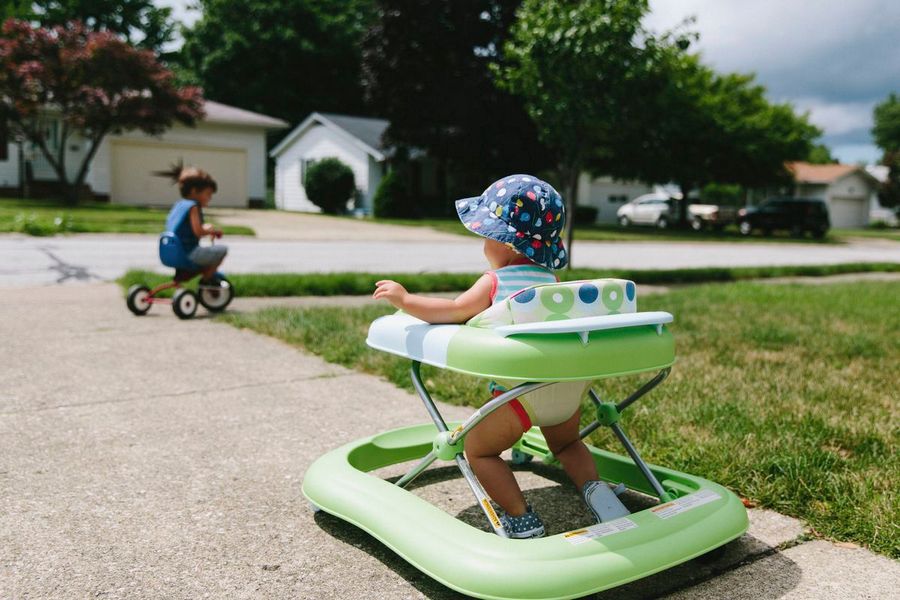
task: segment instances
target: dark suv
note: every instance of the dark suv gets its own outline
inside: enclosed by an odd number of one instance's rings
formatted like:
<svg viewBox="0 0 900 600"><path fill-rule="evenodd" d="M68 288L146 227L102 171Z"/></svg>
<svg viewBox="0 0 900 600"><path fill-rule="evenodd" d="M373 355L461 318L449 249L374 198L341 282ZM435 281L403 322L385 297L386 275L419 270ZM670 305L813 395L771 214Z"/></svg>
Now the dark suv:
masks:
<svg viewBox="0 0 900 600"><path fill-rule="evenodd" d="M761 230L766 236L775 230L788 230L795 236L801 236L808 232L818 239L824 237L830 226L828 211L824 201L816 199L781 197L767 199L763 204L756 207L748 207L739 211L737 221L740 231L744 235L750 235L755 228Z"/></svg>

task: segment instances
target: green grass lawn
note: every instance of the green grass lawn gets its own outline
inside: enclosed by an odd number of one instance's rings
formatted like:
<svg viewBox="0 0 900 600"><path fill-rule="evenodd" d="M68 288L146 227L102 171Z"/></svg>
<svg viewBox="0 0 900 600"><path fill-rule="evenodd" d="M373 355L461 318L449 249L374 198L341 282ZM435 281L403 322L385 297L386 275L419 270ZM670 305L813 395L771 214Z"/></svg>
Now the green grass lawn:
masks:
<svg viewBox="0 0 900 600"><path fill-rule="evenodd" d="M416 274L342 272L344 273L312 273L234 274L229 276L239 295L258 297L361 295L371 294L379 279L393 279L404 285L409 291L421 293L464 291L479 278L479 273L438 273ZM575 269L558 273L562 280L572 280L613 277L633 280L640 284L683 284L713 282L725 282L752 279L792 276L821 276L848 273L879 272L900 272L900 263L852 263L848 264L768 267L670 269L666 270L615 270ZM140 270L130 270L117 281L125 289L135 284L143 284L152 287L169 279L168 275Z"/></svg>
<svg viewBox="0 0 900 600"><path fill-rule="evenodd" d="M859 543L895 558L900 557L900 466L898 456L900 405L897 401L897 366L900 362L900 312L895 301L900 295L900 283L838 284L819 286L740 283L691 287L640 300L641 309L672 311L679 360L667 382L624 414L623 425L648 461L721 482L762 506L804 519L823 536ZM369 349L363 344L369 322L393 309L375 303L369 308L266 309L252 314L225 314L224 321L270 335L348 367L384 377L409 390L406 360ZM484 382L426 366L423 374L438 400L477 407L485 398ZM604 398L621 399L649 375L598 382L597 387ZM592 434L594 445L622 452L608 431Z"/></svg>
<svg viewBox="0 0 900 600"><path fill-rule="evenodd" d="M862 237L866 238L885 239L895 241L900 241L900 229L896 228L869 228L865 229L842 229L834 231L839 237L843 238Z"/></svg>
<svg viewBox="0 0 900 600"><path fill-rule="evenodd" d="M0 199L0 232L17 232L40 236L52 235L64 233L162 233L168 209L148 208L93 202L83 202L74 207L66 206L58 202L42 200ZM254 235L253 230L247 227L226 225L221 227L226 235Z"/></svg>

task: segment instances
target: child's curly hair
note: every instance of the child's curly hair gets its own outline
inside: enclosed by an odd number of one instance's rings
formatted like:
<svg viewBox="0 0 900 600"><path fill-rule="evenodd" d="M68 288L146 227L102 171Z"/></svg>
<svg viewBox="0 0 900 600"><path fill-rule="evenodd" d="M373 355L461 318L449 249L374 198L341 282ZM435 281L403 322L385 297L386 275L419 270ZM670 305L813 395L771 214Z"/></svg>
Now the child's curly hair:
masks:
<svg viewBox="0 0 900 600"><path fill-rule="evenodd" d="M157 176L166 177L171 179L173 184L178 184L180 193L182 197L186 197L196 190L202 190L210 188L215 192L217 191L217 183L210 174L201 169L193 167L184 168L183 161L179 160L179 162L172 165L169 170L163 171L155 171L153 174Z"/></svg>

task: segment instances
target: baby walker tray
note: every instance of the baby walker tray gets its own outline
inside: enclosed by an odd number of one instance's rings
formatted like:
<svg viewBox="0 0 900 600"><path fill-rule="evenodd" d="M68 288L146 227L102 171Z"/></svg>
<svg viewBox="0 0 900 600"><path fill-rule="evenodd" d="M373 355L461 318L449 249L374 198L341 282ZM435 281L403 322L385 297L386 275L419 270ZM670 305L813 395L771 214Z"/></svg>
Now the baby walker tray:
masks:
<svg viewBox="0 0 900 600"><path fill-rule="evenodd" d="M675 360L673 339L666 326L673 318L666 312L637 312L634 283L610 279L528 287L462 325L430 325L400 312L373 321L367 342L371 347L411 359L411 379L434 423L392 430L355 441L327 453L310 466L303 481L303 493L313 506L367 531L415 567L446 586L474 597L496 599L551 599L574 598L627 583L700 556L744 534L749 523L742 501L726 488L702 478L645 463L618 423L625 409L663 381ZM622 518L528 541L509 539L491 503L464 457L464 436L486 416L510 400L556 382L600 379L654 370L657 374L629 396L617 402L604 401L593 389L588 390L597 418L580 432L583 438L600 427L609 427L625 448L627 457L588 446L602 478L657 499L658 503ZM419 375L421 363L486 378L514 381L512 388L487 402L463 423L446 424ZM478 530L404 489L407 485L436 460L455 461L494 533ZM513 449L513 462L525 462L535 457L554 462L538 427L527 432ZM417 460L408 473L394 483L369 474L381 467Z"/></svg>

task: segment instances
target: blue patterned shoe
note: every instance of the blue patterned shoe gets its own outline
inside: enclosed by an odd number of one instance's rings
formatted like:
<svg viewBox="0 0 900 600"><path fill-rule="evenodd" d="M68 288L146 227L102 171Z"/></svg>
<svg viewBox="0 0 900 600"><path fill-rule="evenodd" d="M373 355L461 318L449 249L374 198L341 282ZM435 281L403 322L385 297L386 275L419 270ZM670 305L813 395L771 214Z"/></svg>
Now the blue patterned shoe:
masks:
<svg viewBox="0 0 900 600"><path fill-rule="evenodd" d="M509 537L513 539L526 539L539 537L543 537L545 533L544 525L541 519L532 509L529 505L525 514L518 516L511 516L505 513L501 513L500 520Z"/></svg>
<svg viewBox="0 0 900 600"><path fill-rule="evenodd" d="M584 486L582 491L584 499L588 507L594 515L598 522L610 521L630 514L630 512L618 498L618 494L624 492L624 486L618 486L614 491L607 483L600 481L588 481Z"/></svg>

